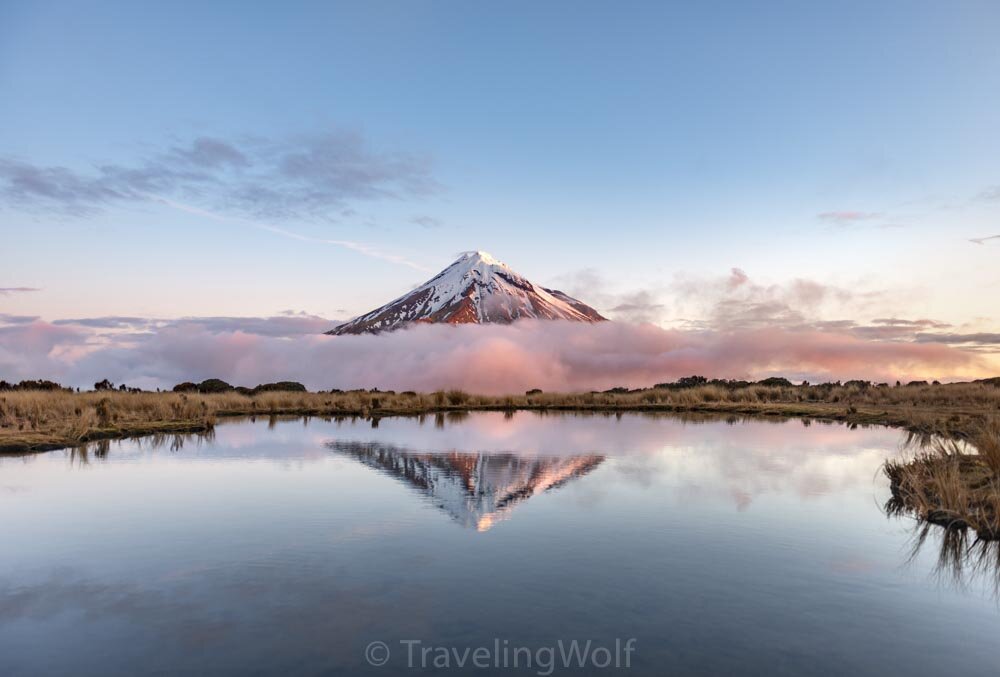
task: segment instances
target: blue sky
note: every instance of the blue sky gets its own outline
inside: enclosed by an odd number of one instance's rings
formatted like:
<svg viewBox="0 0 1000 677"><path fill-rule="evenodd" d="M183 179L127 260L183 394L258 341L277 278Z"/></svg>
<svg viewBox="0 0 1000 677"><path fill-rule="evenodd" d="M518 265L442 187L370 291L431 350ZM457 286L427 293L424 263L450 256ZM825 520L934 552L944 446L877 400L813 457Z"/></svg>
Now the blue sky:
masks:
<svg viewBox="0 0 1000 677"><path fill-rule="evenodd" d="M607 310L641 296L653 320L665 326L713 316L718 298L688 293L692 287L712 288L739 267L772 299L803 277L842 291L815 314L820 319L931 318L967 331L995 331L1000 240L968 241L1000 234L1000 39L1000 6L993 2L468 3L464 2L172 3L0 2L0 168L0 224L5 254L0 286L41 290L0 296L0 312L41 315L47 319L100 316L266 315L289 309L342 319L394 298L468 249L486 249L535 281L564 287ZM122 181L101 176L101 167L137 170L191 156L199 140L218 143L256 161L348 154L334 169L346 182L309 209L289 208L319 179L267 174L255 186L257 202L225 182L246 169L202 154L198 181L171 179L164 194L72 200L15 184L33 170L65 189L67 180ZM412 266L321 241L348 241ZM261 186L294 193L262 197Z"/></svg>

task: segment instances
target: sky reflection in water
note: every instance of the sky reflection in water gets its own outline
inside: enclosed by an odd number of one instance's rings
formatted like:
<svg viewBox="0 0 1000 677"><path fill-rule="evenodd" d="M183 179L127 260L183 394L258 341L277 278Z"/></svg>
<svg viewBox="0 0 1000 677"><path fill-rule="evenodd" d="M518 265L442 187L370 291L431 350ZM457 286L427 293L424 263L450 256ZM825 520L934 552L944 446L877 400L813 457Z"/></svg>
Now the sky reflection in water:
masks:
<svg viewBox="0 0 1000 677"><path fill-rule="evenodd" d="M558 639L638 638L633 674L711 672L796 674L988 671L994 666L991 644L1000 630L1000 614L988 579L941 577L936 546L910 554L918 539L912 521L882 513L889 490L878 469L885 457L899 453L903 437L898 431L790 421L728 421L698 417L485 414L372 421L264 420L223 423L211 437L146 438L0 461L0 673L137 674L156 671L416 674L400 658L377 670L363 662L367 642L417 638L439 644L476 647L497 638L548 646Z"/></svg>

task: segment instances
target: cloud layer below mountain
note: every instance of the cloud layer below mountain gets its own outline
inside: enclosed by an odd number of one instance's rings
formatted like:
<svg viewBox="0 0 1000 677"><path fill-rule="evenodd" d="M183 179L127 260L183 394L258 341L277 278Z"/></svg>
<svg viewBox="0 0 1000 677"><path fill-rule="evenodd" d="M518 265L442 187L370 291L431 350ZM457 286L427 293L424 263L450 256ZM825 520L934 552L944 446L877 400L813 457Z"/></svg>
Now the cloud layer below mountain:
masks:
<svg viewBox="0 0 1000 677"><path fill-rule="evenodd" d="M511 325L422 326L381 336L324 336L302 331L301 323L313 328L314 319L292 320L284 317L256 319L238 330L230 319L171 321L151 331L103 330L85 322L55 324L39 320L0 327L0 379L47 378L82 387L104 378L148 388L169 386L182 381L218 377L235 384L253 385L274 380L299 380L312 389L347 388L415 389L461 388L482 393L519 392L536 386L548 390L588 390L620 386L645 386L692 374L732 378L758 378L774 375L817 381L856 378L886 380L926 378L953 379L984 376L988 368L984 356L938 343L866 340L846 332L755 328L729 332L666 330L647 324L524 321Z"/></svg>

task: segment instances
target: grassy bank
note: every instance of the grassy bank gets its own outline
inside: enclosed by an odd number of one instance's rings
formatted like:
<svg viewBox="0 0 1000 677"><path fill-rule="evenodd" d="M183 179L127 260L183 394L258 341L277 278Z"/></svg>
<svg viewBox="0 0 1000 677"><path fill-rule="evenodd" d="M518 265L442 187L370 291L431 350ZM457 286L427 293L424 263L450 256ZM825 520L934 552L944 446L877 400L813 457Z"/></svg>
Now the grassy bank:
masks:
<svg viewBox="0 0 1000 677"><path fill-rule="evenodd" d="M0 453L53 449L95 440L163 432L197 432L211 429L218 417L248 415L308 415L373 417L470 410L634 411L697 412L814 418L861 424L884 424L923 433L942 432L955 437L967 436L1000 412L1000 387L981 383L884 387L857 385L786 386L780 385L661 387L625 392L574 393L540 393L504 396L481 396L453 390L429 393L356 391L329 393L287 392L262 392L251 395L231 391L219 394L38 391L10 391L0 393Z"/></svg>

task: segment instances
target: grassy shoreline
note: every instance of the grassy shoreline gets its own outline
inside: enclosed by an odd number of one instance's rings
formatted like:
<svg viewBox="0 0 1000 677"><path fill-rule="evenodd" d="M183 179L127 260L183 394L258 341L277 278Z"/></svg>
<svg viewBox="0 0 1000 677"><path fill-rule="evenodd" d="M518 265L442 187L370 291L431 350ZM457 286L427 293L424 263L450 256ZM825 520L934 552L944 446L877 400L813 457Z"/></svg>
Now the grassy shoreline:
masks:
<svg viewBox="0 0 1000 677"><path fill-rule="evenodd" d="M341 393L268 392L252 395L230 392L217 394L38 391L0 392L0 453L42 451L68 447L91 441L164 433L187 433L210 431L219 417L262 415L354 416L372 418L467 411L503 411L705 413L828 420L861 425L884 425L922 434L936 433L958 438L968 437L1000 412L1000 388L989 384L961 384L906 386L892 388L849 385L796 386L751 385L732 389L709 385L686 388L663 387L623 392L577 393L530 393L522 395L496 396L475 395L455 390L430 393L353 391Z"/></svg>

